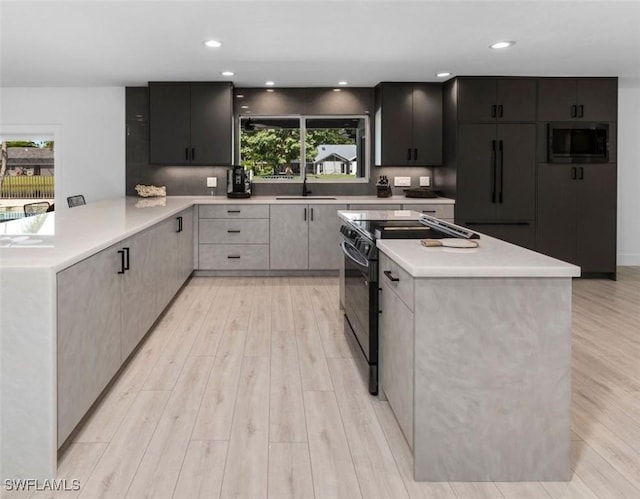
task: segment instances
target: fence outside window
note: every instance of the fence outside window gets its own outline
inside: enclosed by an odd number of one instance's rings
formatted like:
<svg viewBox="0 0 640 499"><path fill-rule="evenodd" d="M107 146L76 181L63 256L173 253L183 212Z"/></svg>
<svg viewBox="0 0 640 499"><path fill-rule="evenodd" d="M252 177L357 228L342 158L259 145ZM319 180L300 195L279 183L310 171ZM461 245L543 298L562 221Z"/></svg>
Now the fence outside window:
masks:
<svg viewBox="0 0 640 499"><path fill-rule="evenodd" d="M0 191L0 198L5 199L43 199L54 198L54 176L45 176L35 175L33 176L5 176Z"/></svg>

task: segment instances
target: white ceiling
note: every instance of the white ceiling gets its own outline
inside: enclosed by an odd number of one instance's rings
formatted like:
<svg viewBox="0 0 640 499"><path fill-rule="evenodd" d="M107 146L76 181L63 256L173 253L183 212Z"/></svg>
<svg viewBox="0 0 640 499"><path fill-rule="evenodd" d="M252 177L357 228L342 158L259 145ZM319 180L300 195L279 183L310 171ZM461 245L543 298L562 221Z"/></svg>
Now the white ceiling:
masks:
<svg viewBox="0 0 640 499"><path fill-rule="evenodd" d="M81 86L142 85L149 81L203 81L224 80L219 71L230 69L237 73L230 79L238 86L262 86L266 80L274 80L277 86L331 86L344 79L352 86L371 86L381 81L436 81L435 72L449 71L457 75L533 75L618 76L631 84L640 84L640 1L467 1L274 1L270 0L200 1L56 1L0 0L1 57L0 80L3 86ZM501 51L488 49L490 42L516 39L515 47ZM203 42L213 37L225 43L221 49L205 48Z"/></svg>

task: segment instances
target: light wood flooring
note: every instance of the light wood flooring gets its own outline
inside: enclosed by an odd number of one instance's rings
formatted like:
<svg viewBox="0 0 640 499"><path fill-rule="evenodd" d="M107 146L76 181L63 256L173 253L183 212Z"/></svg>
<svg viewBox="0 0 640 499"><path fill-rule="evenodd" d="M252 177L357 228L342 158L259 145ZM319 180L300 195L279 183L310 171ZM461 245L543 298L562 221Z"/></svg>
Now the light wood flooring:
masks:
<svg viewBox="0 0 640 499"><path fill-rule="evenodd" d="M620 268L619 281L574 280L572 482L560 483L417 483L412 480L412 456L387 403L369 396L356 368L343 333L342 315L338 307L338 281L334 278L191 278L62 457L58 476L82 481L81 492L56 495L42 492L21 497L140 498L332 498L537 499L640 498L640 268Z"/></svg>

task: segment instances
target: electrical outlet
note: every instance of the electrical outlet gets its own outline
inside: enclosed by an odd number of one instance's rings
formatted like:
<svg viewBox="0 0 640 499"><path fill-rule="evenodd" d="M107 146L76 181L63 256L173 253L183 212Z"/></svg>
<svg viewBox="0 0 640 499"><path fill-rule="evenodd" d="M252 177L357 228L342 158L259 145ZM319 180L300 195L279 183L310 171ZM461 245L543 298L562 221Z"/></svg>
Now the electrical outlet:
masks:
<svg viewBox="0 0 640 499"><path fill-rule="evenodd" d="M411 177L401 177L398 176L394 177L394 186L399 187L410 187L411 185Z"/></svg>
<svg viewBox="0 0 640 499"><path fill-rule="evenodd" d="M213 188L217 187L217 177L207 177L207 187L209 188Z"/></svg>
<svg viewBox="0 0 640 499"><path fill-rule="evenodd" d="M430 182L430 176L420 176L419 181L420 183L418 184L422 187L428 187L431 185Z"/></svg>

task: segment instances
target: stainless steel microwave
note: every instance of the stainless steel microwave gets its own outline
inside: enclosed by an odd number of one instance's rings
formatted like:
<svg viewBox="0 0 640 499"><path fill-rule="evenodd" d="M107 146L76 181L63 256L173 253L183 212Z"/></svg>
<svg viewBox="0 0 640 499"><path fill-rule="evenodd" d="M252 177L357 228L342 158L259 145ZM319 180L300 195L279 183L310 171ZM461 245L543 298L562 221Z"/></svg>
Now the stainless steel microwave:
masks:
<svg viewBox="0 0 640 499"><path fill-rule="evenodd" d="M549 123L548 128L548 163L607 163L609 156L609 125L601 123Z"/></svg>

